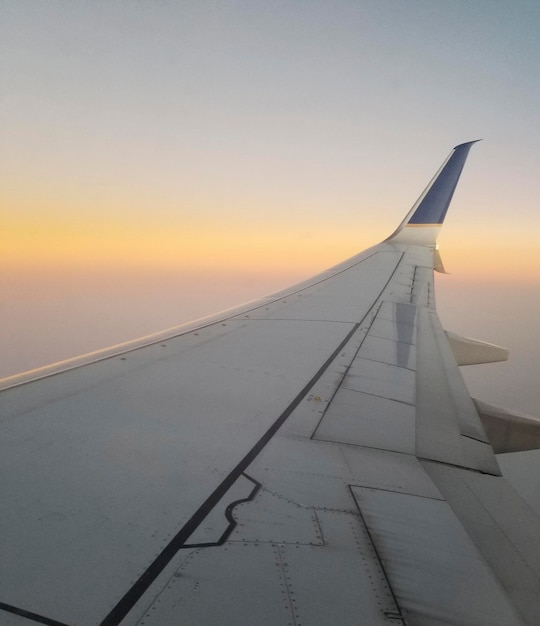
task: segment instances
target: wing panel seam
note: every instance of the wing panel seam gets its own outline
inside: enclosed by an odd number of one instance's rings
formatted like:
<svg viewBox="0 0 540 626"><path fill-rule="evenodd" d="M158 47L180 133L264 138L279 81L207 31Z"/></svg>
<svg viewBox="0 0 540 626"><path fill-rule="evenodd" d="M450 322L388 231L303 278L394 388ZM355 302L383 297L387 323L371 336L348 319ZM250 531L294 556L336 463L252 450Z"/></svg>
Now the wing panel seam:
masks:
<svg viewBox="0 0 540 626"><path fill-rule="evenodd" d="M46 626L69 626L63 622L58 621L51 618L34 613L2 602L0 602L0 610L9 613L16 615Z"/></svg>

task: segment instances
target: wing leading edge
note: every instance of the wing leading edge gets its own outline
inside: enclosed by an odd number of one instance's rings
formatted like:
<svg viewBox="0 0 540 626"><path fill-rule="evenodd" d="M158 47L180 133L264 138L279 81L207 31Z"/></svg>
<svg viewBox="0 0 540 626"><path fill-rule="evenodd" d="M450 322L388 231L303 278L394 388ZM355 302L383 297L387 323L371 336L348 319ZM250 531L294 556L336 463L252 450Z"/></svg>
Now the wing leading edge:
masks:
<svg viewBox="0 0 540 626"><path fill-rule="evenodd" d="M487 362L506 357L501 348L446 334L435 311L433 282L434 244L472 142L456 147L394 235L377 246L295 287L209 320L173 330L135 344L8 382L2 394L2 495L9 504L2 517L0 611L3 623L107 626L246 623L273 624L537 624L540 618L540 555L530 547L540 545L540 521L503 479L477 408L464 385L457 362ZM523 427L511 445L532 437Z"/></svg>

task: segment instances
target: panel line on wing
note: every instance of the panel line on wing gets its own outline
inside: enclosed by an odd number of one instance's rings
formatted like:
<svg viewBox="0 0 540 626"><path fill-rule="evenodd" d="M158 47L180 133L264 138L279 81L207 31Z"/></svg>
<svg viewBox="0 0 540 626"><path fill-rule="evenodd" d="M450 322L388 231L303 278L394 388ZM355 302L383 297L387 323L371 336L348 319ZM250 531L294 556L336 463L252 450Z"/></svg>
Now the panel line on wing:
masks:
<svg viewBox="0 0 540 626"><path fill-rule="evenodd" d="M406 626L405 616L404 616L398 601L397 596L393 588L389 577L371 531L367 523L359 504L358 499L355 495L353 487L349 485L348 489L356 508L357 512L365 533L369 540L374 554L378 562L379 566L391 595L396 608L395 617L393 615L391 619L399 619L404 626Z"/></svg>
<svg viewBox="0 0 540 626"><path fill-rule="evenodd" d="M245 497L237 499L227 505L224 514L228 525L217 541L213 542L187 543L182 546L182 549L188 549L210 547L218 547L224 544L237 526L237 521L233 515L233 511L238 505L252 501L255 497L261 488L261 483L244 472L240 475L251 482L253 486L249 494Z"/></svg>
<svg viewBox="0 0 540 626"><path fill-rule="evenodd" d="M415 406L415 403L400 399L394 397L390 395L383 395L380 393L376 393L349 387L344 384L340 388L351 392L354 394L369 396L376 398L380 398L408 406L413 407ZM374 363L381 363L378 361L371 361ZM412 372L414 370L407 370ZM400 369L406 369L405 367Z"/></svg>
<svg viewBox="0 0 540 626"><path fill-rule="evenodd" d="M46 626L68 626L67 624L58 621L17 607L1 602L0 603L0 610L11 614L16 615Z"/></svg>
<svg viewBox="0 0 540 626"><path fill-rule="evenodd" d="M405 495L433 500L445 501L445 498L441 495L436 496L434 495L428 495L420 494L415 492L403 490L404 491L398 491L395 489L380 487L367 484L362 484L358 482L348 484L349 491L355 488L378 491L389 493L397 493Z"/></svg>
<svg viewBox="0 0 540 626"><path fill-rule="evenodd" d="M305 321L321 323L341 324L350 325L351 322L347 320L325 319L307 318L301 318L293 319L295 318L264 317L259 318L249 318L249 322L266 322L270 321L275 322L307 322ZM229 320L228 319L229 323L235 322L239 322L248 321L247 319L241 318L233 318Z"/></svg>

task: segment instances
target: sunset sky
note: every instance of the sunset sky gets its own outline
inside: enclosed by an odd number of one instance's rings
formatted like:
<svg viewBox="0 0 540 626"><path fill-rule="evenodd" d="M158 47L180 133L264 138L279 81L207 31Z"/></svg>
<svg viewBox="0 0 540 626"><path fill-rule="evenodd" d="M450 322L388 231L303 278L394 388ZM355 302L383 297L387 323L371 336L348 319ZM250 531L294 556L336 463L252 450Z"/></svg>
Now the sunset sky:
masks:
<svg viewBox="0 0 540 626"><path fill-rule="evenodd" d="M471 387L482 399L540 415L539 374L540 344L540 183L539 160L540 132L540 4L535 0L414 0L178 2L174 1L105 2L0 0L1 110L1 345L3 358L1 376L125 340L265 294L317 272L383 239L395 228L454 145L482 137L472 150L439 243L445 265L452 275L437 279L440 316L452 330L509 346L514 363L480 368L469 374Z"/></svg>

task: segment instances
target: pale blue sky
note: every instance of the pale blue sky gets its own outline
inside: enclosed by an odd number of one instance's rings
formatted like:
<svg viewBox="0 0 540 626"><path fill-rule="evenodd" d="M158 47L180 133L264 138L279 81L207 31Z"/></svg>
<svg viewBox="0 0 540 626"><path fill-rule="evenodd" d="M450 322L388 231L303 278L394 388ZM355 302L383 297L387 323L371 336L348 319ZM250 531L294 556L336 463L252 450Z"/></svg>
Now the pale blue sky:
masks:
<svg viewBox="0 0 540 626"><path fill-rule="evenodd" d="M456 1L256 2L34 2L2 1L2 40L3 126L8 172L15 176L28 171L40 180L61 177L76 190L132 186L142 195L153 193L170 200L184 194L195 197L205 185L208 199L232 195L256 212L256 202L275 199L274 211L288 212L291 199L324 213L334 198L337 214L348 218L355 199L380 194L381 170L402 172L387 192L386 206L412 201L427 172L454 144L482 136L486 141L476 166L476 185L486 193L486 181L498 189L487 192L510 203L518 195L518 215L535 219L529 198L540 191L536 163L540 134L538 111L540 107L540 3L522 1ZM172 209L164 200L158 208L166 216Z"/></svg>

